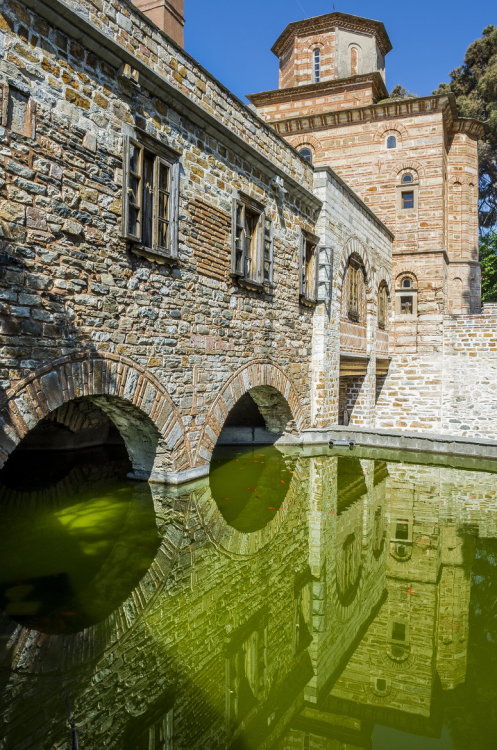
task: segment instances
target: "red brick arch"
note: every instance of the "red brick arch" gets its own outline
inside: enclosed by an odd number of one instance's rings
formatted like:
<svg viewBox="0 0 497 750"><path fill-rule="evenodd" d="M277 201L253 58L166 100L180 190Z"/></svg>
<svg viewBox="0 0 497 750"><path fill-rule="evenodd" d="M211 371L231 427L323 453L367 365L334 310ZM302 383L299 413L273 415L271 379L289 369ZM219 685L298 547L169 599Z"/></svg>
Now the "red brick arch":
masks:
<svg viewBox="0 0 497 750"><path fill-rule="evenodd" d="M268 386L278 391L288 405L291 415L298 431L302 429L308 421L296 390L289 378L280 367L266 360L253 360L233 374L224 385L214 401L207 415L197 448L195 465L198 466L210 461L211 456L227 417L229 413L242 396L251 390L260 386Z"/></svg>
<svg viewBox="0 0 497 750"><path fill-rule="evenodd" d="M0 413L3 423L0 429L0 467L4 464L10 454L24 437L46 416L64 404L78 398L88 397L102 409L117 426L125 442L136 476L143 478L162 479L166 473L182 471L190 467L190 447L180 415L170 397L156 378L132 360L108 353L80 352L54 361L39 369L7 391Z"/></svg>

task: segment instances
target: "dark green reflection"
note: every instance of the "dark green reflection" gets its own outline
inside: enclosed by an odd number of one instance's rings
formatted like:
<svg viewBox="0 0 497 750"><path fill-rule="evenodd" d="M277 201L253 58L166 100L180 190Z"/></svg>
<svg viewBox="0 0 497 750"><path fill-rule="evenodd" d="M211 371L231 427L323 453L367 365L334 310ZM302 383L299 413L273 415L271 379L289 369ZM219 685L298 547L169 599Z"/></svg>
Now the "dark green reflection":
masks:
<svg viewBox="0 0 497 750"><path fill-rule="evenodd" d="M218 448L213 456L209 481L212 495L227 523L236 530L247 533L262 529L272 520L280 508L287 494L291 480L294 462L272 446L260 446L256 448L236 451L232 449Z"/></svg>
<svg viewBox="0 0 497 750"><path fill-rule="evenodd" d="M48 634L77 632L104 619L128 596L153 561L159 541L149 485L116 478L123 474L123 460L112 458L106 450L90 452L75 462L69 457L52 453L36 455L38 482L34 481L31 466L25 454L16 470L10 465L5 477L9 484L0 487L0 607L10 618L23 625ZM47 471L41 471L44 459Z"/></svg>

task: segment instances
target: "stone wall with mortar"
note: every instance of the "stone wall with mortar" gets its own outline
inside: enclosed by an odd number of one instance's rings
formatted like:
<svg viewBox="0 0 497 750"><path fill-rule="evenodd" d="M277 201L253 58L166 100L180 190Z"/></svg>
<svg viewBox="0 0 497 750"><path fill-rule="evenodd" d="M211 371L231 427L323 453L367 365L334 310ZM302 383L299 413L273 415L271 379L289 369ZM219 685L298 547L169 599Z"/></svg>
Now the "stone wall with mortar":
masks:
<svg viewBox="0 0 497 750"><path fill-rule="evenodd" d="M109 414L109 399L128 400L152 422L144 448L136 452L135 475L165 479L185 470L205 467L229 410L248 389L264 386L274 389L288 402L296 431L337 410L325 405L337 383L321 389L316 367L325 372L330 357L316 341L315 308L299 303L299 252L302 230L324 234L319 243L334 252L334 264L350 236L360 236L365 250L388 278L391 236L341 181L314 196L313 170L275 133L127 2L85 0L76 5L58 0L48 0L40 17L31 1L8 0L0 16L4 56L1 63L3 108L2 131L4 177L0 185L0 218L2 222L2 355L0 379L6 402L2 460L37 421L72 397L105 396ZM169 265L135 253L122 237L123 136L141 130L179 152L179 262ZM236 286L231 276L232 191L244 192L264 205L274 229L274 286L258 292ZM30 97L31 130L18 133L8 121L9 97L15 89ZM330 327L331 278L324 312L330 334L326 346L333 346L334 321ZM123 63L138 72L138 83L121 76ZM331 202L316 225L323 199ZM273 190L275 175L281 179L284 191Z"/></svg>
<svg viewBox="0 0 497 750"><path fill-rule="evenodd" d="M481 315L445 316L439 327L442 344L440 350L427 354L414 350L407 354L394 356L376 406L376 427L419 432L430 432L474 438L497 439L497 318L495 306L489 305Z"/></svg>

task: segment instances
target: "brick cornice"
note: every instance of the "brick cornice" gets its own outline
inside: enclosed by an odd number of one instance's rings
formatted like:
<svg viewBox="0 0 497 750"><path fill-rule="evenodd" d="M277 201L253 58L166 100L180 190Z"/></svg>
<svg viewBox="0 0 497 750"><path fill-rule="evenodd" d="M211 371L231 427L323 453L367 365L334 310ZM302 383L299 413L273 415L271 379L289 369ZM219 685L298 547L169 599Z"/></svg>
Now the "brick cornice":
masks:
<svg viewBox="0 0 497 750"><path fill-rule="evenodd" d="M330 93L339 93L344 90L349 91L371 87L373 100L377 101L389 95L382 77L379 71L350 77L329 80L281 89L278 89L246 95L248 99L257 107L290 101L296 101L304 96L308 99L313 96L320 97Z"/></svg>
<svg viewBox="0 0 497 750"><path fill-rule="evenodd" d="M268 120L277 133L284 137L303 133L342 127L352 124L404 117L439 113L444 117L446 133L464 132L474 138L481 137L484 131L484 125L476 120L458 118L454 97L451 93L418 98L394 99L386 99L365 107L325 112L314 115L308 115L274 121Z"/></svg>
<svg viewBox="0 0 497 750"><path fill-rule="evenodd" d="M375 37L381 52L385 55L393 48L383 23L370 19L338 12L327 14L290 23L276 41L271 49L274 54L279 57L294 37L310 34L322 34L338 28L361 33L368 32Z"/></svg>

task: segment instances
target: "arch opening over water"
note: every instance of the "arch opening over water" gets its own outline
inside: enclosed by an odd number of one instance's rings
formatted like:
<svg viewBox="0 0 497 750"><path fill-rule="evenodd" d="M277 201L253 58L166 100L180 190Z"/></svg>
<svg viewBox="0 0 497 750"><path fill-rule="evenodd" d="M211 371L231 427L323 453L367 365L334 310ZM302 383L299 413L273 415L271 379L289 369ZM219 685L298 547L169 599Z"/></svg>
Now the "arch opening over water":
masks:
<svg viewBox="0 0 497 750"><path fill-rule="evenodd" d="M270 445L275 443L282 438L295 432L295 425L289 404L282 394L273 386L261 385L252 388L240 397L228 413L216 445L234 445L241 444Z"/></svg>

